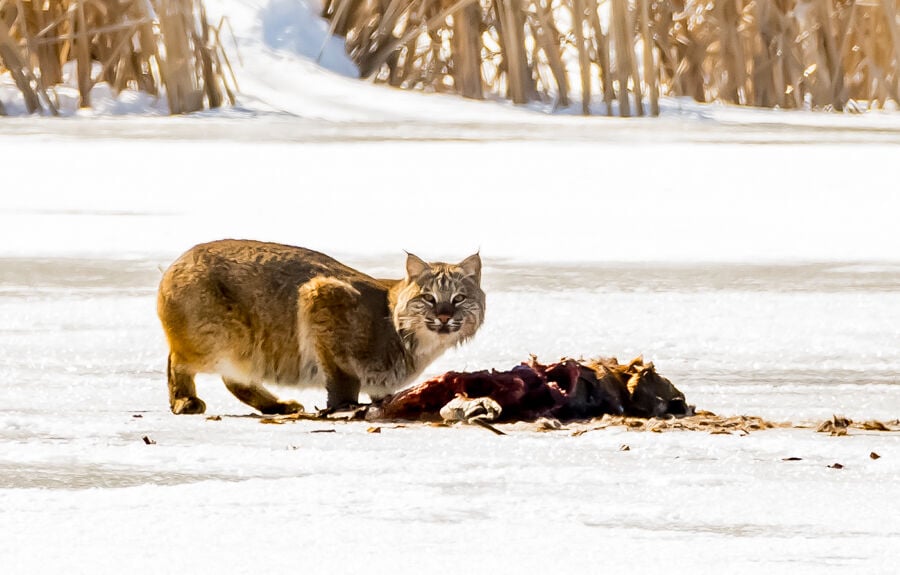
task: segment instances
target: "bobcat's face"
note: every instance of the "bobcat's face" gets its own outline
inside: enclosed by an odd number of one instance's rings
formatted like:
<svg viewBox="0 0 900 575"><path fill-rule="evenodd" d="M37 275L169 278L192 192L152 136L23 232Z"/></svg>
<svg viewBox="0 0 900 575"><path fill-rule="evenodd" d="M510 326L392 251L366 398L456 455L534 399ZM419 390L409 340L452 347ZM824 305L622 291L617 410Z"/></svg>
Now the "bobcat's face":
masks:
<svg viewBox="0 0 900 575"><path fill-rule="evenodd" d="M459 264L427 263L409 253L406 284L399 294L394 314L397 327L401 332L428 339L435 336L441 339L451 339L458 343L473 336L483 321L485 306L485 296L480 287L481 262L477 253Z"/></svg>

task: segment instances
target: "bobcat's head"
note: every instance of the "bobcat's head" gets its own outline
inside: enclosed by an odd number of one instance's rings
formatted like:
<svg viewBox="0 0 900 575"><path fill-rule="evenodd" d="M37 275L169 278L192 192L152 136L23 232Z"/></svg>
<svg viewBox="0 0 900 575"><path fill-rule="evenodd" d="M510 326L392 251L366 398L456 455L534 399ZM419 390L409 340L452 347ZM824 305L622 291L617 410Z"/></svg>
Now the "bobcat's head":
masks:
<svg viewBox="0 0 900 575"><path fill-rule="evenodd" d="M481 272L481 259L477 253L457 264L429 263L409 253L406 264L407 276L401 283L393 312L395 326L406 339L414 335L419 345L440 347L445 349L451 345L461 343L472 336L482 324L485 310L485 295L480 286Z"/></svg>

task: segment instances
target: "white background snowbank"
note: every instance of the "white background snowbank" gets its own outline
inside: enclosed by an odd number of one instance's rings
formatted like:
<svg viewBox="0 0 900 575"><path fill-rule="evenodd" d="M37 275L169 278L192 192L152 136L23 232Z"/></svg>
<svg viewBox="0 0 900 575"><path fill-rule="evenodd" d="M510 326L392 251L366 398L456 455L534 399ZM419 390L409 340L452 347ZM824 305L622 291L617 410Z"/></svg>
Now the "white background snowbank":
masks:
<svg viewBox="0 0 900 575"><path fill-rule="evenodd" d="M194 243L218 237L257 237L346 254L389 254L405 249L430 257L461 257L479 248L490 258L549 261L593 261L896 260L900 236L894 220L900 204L886 169L897 158L894 146L802 146L551 144L366 143L331 145L303 145L119 141L90 143L91 158L104 158L104 168L85 171L84 155L70 153L70 142L18 139L4 143L10 163L18 167L5 178L9 189L29 191L6 195L0 221L5 234L0 250L5 255L143 253L175 255ZM54 171L41 173L44 157L54 158Z"/></svg>
<svg viewBox="0 0 900 575"><path fill-rule="evenodd" d="M0 566L11 573L242 572L256 571L371 572L645 571L758 573L893 572L899 560L900 445L892 434L832 438L806 430L779 430L736 436L599 431L572 438L565 432L494 437L481 429L386 428L368 435L365 424L261 426L213 377L200 378L200 394L222 421L168 414L163 372L166 349L153 309L158 270L193 243L226 236L284 241L328 251L376 275L397 275L405 248L428 258L461 258L479 247L487 264L488 320L475 342L440 359L430 370L507 368L533 352L550 361L559 355L645 354L699 406L723 413L761 414L778 419L824 419L835 411L856 418L896 418L900 407L900 314L896 180L897 119L886 114L860 117L770 113L670 102L661 122L550 117L505 105L397 92L333 74L302 57L321 47L324 28L302 1L209 1L213 15L229 14L241 52L242 107L185 119L160 118L159 102L96 99L104 108L61 120L18 118L0 120L4 171L0 223ZM330 45L322 62L351 76L338 46ZM311 406L323 400L321 391L299 396Z"/></svg>

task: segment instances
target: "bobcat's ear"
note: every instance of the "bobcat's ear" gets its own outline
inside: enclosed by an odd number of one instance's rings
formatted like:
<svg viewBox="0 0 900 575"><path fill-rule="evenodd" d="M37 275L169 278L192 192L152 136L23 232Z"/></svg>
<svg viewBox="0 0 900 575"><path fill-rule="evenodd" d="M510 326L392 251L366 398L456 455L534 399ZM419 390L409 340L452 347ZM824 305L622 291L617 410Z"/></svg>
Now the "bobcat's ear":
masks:
<svg viewBox="0 0 900 575"><path fill-rule="evenodd" d="M429 264L420 258L411 253L407 252L407 260L406 264L407 278L410 279L414 278L420 275L430 268Z"/></svg>
<svg viewBox="0 0 900 575"><path fill-rule="evenodd" d="M477 283L480 283L482 263L479 253L476 253L460 262L459 266L468 277L473 277Z"/></svg>

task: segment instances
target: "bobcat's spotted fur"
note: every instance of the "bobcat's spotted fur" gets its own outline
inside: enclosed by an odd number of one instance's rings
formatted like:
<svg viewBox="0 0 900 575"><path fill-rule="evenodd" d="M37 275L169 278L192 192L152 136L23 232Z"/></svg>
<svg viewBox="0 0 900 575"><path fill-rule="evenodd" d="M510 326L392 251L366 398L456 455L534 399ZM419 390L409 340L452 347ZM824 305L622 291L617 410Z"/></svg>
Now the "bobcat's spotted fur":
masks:
<svg viewBox="0 0 900 575"><path fill-rule="evenodd" d="M477 253L456 264L428 263L409 253L404 280L381 280L370 277L320 253L299 247L245 240L224 240L195 246L172 264L162 277L158 299L158 312L170 346L168 373L170 407L174 413L203 413L206 405L197 395L193 377L197 373L221 374L228 389L243 402L265 413L287 413L303 410L296 402L282 401L262 386L263 382L325 387L329 408L356 402L361 390L376 400L408 384L444 351L471 338L483 322L486 298L480 287L481 261Z"/></svg>

